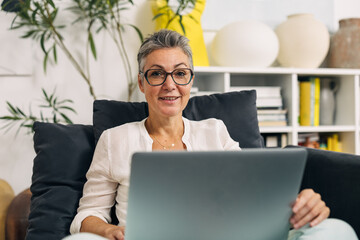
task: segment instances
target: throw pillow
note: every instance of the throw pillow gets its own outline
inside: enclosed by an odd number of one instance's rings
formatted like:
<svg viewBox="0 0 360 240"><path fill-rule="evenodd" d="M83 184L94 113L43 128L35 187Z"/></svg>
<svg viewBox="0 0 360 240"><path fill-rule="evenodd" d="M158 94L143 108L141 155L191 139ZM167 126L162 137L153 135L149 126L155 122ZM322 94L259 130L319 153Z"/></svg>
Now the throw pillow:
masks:
<svg viewBox="0 0 360 240"><path fill-rule="evenodd" d="M201 120L211 118L221 119L226 125L231 137L239 143L240 147L245 148L254 148L263 147L263 140L260 134L258 125L256 103L256 91L249 91L231 92L206 96L197 96L190 98L189 102L182 115L191 120ZM118 101L96 100L94 103L93 128L94 126L95 141L97 141L104 130L129 122L142 120L148 116L148 112L147 103L131 103Z"/></svg>
<svg viewBox="0 0 360 240"><path fill-rule="evenodd" d="M90 165L92 158L95 145L92 126L78 125L63 125L57 124L36 122L34 125L34 147L37 154L34 160L33 172L31 189L32 195L29 219L29 225L26 239L29 240L59 240L68 235L71 222L76 213L79 200L82 195L83 184L86 180L85 175Z"/></svg>

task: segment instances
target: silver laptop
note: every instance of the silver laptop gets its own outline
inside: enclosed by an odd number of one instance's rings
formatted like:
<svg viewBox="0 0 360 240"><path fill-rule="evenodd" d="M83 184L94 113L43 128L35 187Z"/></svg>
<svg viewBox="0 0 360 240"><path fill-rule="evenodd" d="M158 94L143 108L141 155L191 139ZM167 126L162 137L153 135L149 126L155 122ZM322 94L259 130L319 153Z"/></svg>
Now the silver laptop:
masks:
<svg viewBox="0 0 360 240"><path fill-rule="evenodd" d="M306 160L306 151L302 149L256 149L228 152L157 152L137 153L133 154L128 205L127 223L125 240L213 240L280 240L287 239L288 232L290 227L289 220L292 213L291 206L298 193Z"/></svg>

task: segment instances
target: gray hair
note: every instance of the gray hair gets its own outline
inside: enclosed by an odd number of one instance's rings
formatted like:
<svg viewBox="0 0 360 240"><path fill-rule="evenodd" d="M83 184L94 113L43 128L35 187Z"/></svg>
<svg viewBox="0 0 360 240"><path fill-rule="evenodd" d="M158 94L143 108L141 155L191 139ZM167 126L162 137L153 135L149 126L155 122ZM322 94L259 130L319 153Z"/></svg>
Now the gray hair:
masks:
<svg viewBox="0 0 360 240"><path fill-rule="evenodd" d="M156 50L166 48L174 48L178 47L182 49L184 53L188 56L189 60L190 67L193 71L193 66L192 53L191 49L188 43L189 39L175 31L164 29L160 30L147 37L140 47L137 57L139 71L143 71L145 63L145 58L151 53Z"/></svg>

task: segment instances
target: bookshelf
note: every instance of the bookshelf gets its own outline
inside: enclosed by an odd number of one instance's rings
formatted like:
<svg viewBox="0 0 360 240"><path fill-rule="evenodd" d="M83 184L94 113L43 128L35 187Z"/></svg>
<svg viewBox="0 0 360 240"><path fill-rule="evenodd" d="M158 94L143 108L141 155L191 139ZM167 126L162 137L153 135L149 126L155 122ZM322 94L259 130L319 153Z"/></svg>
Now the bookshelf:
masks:
<svg viewBox="0 0 360 240"><path fill-rule="evenodd" d="M326 68L310 69L286 68L246 68L224 67L195 67L195 78L194 85L201 92L205 93L222 92L226 92L230 91L232 87L253 86L280 86L283 100L283 105L287 110L287 117L288 121L287 126L265 127L260 127L260 133L286 133L288 144L294 145L298 145L298 135L304 133L338 133L341 141L344 152L360 155L360 81L360 69L330 69ZM307 76L311 77L330 78L335 79L340 86L336 94L336 106L335 121L333 125L308 126L300 126L298 122L299 110L299 92L298 79Z"/></svg>

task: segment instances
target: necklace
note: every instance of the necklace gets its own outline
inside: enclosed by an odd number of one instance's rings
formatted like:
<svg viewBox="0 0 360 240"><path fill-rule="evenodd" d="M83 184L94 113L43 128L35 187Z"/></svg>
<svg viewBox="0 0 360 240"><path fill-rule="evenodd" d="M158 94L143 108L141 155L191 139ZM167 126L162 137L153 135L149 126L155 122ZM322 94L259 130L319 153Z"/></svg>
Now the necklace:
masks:
<svg viewBox="0 0 360 240"><path fill-rule="evenodd" d="M174 143L170 144L172 145L166 146L160 143L160 141L153 135L152 134L153 137L156 141L157 142L162 146L164 150L172 148L176 145Z"/></svg>

